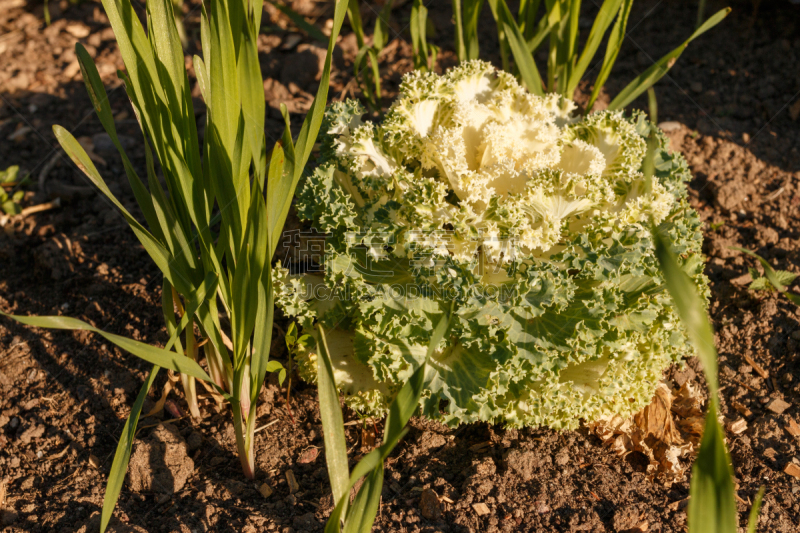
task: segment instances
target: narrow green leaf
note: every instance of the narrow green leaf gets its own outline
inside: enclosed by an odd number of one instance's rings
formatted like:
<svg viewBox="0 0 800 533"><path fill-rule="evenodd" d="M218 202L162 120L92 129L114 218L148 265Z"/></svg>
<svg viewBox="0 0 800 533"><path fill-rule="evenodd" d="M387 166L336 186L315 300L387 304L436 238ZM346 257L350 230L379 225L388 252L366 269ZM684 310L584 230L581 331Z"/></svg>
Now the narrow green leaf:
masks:
<svg viewBox="0 0 800 533"><path fill-rule="evenodd" d="M292 145L290 132L285 132L283 146L285 154L284 172L273 197L282 202L280 209L274 211L270 208L270 215L273 228L282 228L285 222L297 184L309 158L320 129L327 100L331 69L333 50L347 10L348 0L337 0L334 16L334 23L332 28L324 67L316 97L308 114L305 119L296 143ZM272 251L277 245L277 240L271 240ZM282 112L285 112L285 106L282 106ZM287 120L288 115L284 114Z"/></svg>
<svg viewBox="0 0 800 533"><path fill-rule="evenodd" d="M367 475L362 486L359 490L357 494L347 518L344 529L344 533L370 533L372 529L378 510L380 504L384 478L384 469L382 461Z"/></svg>
<svg viewBox="0 0 800 533"><path fill-rule="evenodd" d="M245 124L245 136L249 149L249 156L245 155L246 160L241 161L242 166L246 168L251 162L253 171L259 182L263 183L265 168L261 163L261 158L265 140L264 133L264 124L266 108L262 74L258 54L257 38L258 38L257 28L252 27L251 21L247 21L241 30L243 41L240 49L238 70L240 75L241 103Z"/></svg>
<svg viewBox="0 0 800 533"><path fill-rule="evenodd" d="M504 27L506 39L514 57L516 66L519 71L523 83L530 92L540 96L544 96L544 90L541 78L533 57L529 50L521 31L505 1L506 0L489 0L498 23Z"/></svg>
<svg viewBox="0 0 800 533"><path fill-rule="evenodd" d="M373 45L376 52L380 52L388 42L391 16L394 0L387 0L385 3L378 16L373 34Z"/></svg>
<svg viewBox="0 0 800 533"><path fill-rule="evenodd" d="M134 403L119 440L110 472L105 493L101 517L101 533L105 531L115 508L128 467L138 420L146 397L160 368L155 364L148 378L143 385ZM187 326L190 319L200 306L204 304L207 299L215 294L218 278L210 272L206 279L198 290L196 296L189 302L179 325L175 323L171 286L165 277L162 293L162 309L166 318L170 337L164 349L169 350L176 345L179 352L183 352L180 340L180 335Z"/></svg>
<svg viewBox="0 0 800 533"><path fill-rule="evenodd" d="M454 307L452 303L450 309L443 314L434 330L424 362L398 392L389 409L384 431L383 444L362 458L350 474L348 483L331 515L325 529L326 533L338 533L340 520L345 511L349 496L349 491L360 478L368 476L359 492L363 499L359 502L347 513L345 531L357 531L370 532L379 503L383 477L383 463L399 441L408 432L406 425L418 406L423 388L427 362L443 339L448 329ZM336 404L338 409L338 394ZM377 503L372 498L377 498Z"/></svg>
<svg viewBox="0 0 800 533"><path fill-rule="evenodd" d="M653 227L651 231L655 246L655 251L667 288L672 299L676 310L701 361L706 374L711 396L715 398L718 390L717 367L717 354L714 342L714 336L712 328L705 310L705 304L699 294L697 288L691 279L680 267L664 236L660 232L658 228Z"/></svg>
<svg viewBox="0 0 800 533"><path fill-rule="evenodd" d="M688 528L691 533L731 533L737 531L737 512L734 496L733 473L724 440L724 433L717 418L717 401L715 393L709 403L705 427L700 449L692 470L689 507L687 512L688 518Z"/></svg>
<svg viewBox="0 0 800 533"><path fill-rule="evenodd" d="M484 0L465 0L463 8L464 28L464 44L467 60L478 59L480 55L479 50L479 21L482 9L484 4Z"/></svg>
<svg viewBox="0 0 800 533"><path fill-rule="evenodd" d="M465 41L464 21L462 14L462 4L461 0L452 0L452 7L455 24L455 46L458 59L463 62L469 59L466 48Z"/></svg>
<svg viewBox="0 0 800 533"><path fill-rule="evenodd" d="M131 412L125 424L117 446L106 486L101 515L100 533L104 533L113 515L127 471L138 421L148 393L154 382L160 368L155 364L148 377L143 384L132 407Z"/></svg>
<svg viewBox="0 0 800 533"><path fill-rule="evenodd" d="M302 31L312 38L325 44L328 44L328 39L319 28L305 20L305 18L290 7L281 3L276 0L269 0L270 3L292 20L293 23Z"/></svg>
<svg viewBox="0 0 800 533"><path fill-rule="evenodd" d="M729 14L731 8L724 8L711 17L701 26L683 43L660 59L643 73L636 78L619 93L609 105L608 109L613 110L623 109L667 73L690 42L715 26Z"/></svg>
<svg viewBox="0 0 800 533"><path fill-rule="evenodd" d="M536 30L535 17L538 11L540 3L540 0L520 0L518 12L518 19L520 27L526 40L530 40L534 35Z"/></svg>
<svg viewBox="0 0 800 533"><path fill-rule="evenodd" d="M60 126L56 125L52 127L55 135L62 147L72 160L102 193L111 200L120 211L155 264L170 281L180 292L186 294L191 292L192 282L182 274L174 269L171 263L169 254L165 248L136 220L110 191L91 160L79 143L68 131Z"/></svg>
<svg viewBox="0 0 800 533"><path fill-rule="evenodd" d="M594 84L591 95L586 107L586 113L590 112L613 67L622 45L626 32L627 24L633 1L634 0L624 0L619 9L615 24L609 36L603 63Z"/></svg>
<svg viewBox="0 0 800 533"><path fill-rule="evenodd" d="M619 10L622 0L604 0L595 19L583 50L577 63L570 76L567 92L569 98L573 94L595 55L604 36Z"/></svg>
<svg viewBox="0 0 800 533"><path fill-rule="evenodd" d="M36 327L51 329L76 330L90 331L103 337L117 346L150 363L206 381L211 382L210 378L198 363L172 351L156 347L131 339L102 331L85 322L71 317L57 316L34 317L11 315L0 311L0 315L6 316L20 323Z"/></svg>
<svg viewBox="0 0 800 533"><path fill-rule="evenodd" d="M324 330L322 326L318 324L317 343L317 361L318 389L320 408L320 415L323 426L326 459L334 501L339 502L342 497L347 497L349 492L348 484L349 474L346 443L343 419L333 372Z"/></svg>
<svg viewBox="0 0 800 533"><path fill-rule="evenodd" d="M765 488L763 485L759 490L756 496L752 505L750 514L749 515L747 531L749 533L756 533L757 529L759 512L761 507L763 498L765 492Z"/></svg>
<svg viewBox="0 0 800 533"><path fill-rule="evenodd" d="M150 228L158 240L163 239L163 234L154 211L149 193L136 173L124 149L119 141L106 91L93 60L81 43L76 43L76 54L78 58L84 82L96 113L102 124L121 156L126 175L134 193L135 197Z"/></svg>
<svg viewBox="0 0 800 533"><path fill-rule="evenodd" d="M391 405L387 416L384 435L384 443L398 442L400 434L417 408L424 384L424 367L433 355L436 349L443 339L449 326L452 310L452 305L450 311L444 313L433 332L427 351L425 362L401 388Z"/></svg>

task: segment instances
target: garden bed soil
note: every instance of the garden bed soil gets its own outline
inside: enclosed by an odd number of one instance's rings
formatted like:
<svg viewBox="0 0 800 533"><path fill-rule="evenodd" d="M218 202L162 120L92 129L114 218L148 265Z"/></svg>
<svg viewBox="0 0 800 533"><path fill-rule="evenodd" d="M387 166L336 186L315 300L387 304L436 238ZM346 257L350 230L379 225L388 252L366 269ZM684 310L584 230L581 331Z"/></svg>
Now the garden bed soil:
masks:
<svg viewBox="0 0 800 533"><path fill-rule="evenodd" d="M790 424L800 420L800 311L783 297L747 290L748 270L756 262L729 248L738 245L754 250L780 269L800 272L800 7L786 1L764 2L756 15L750 2L743 1L723 23L693 43L657 87L660 118L675 150L684 152L695 177L689 186L692 204L704 220L711 310L720 356L721 411L727 422L744 418L747 430L727 434L736 477L738 508L742 525L759 486L767 489L758 527L761 532L797 532L800 521L800 479L791 475L800 455L800 439ZM0 169L16 163L34 179L25 206L61 198L62 207L15 220L0 231L0 310L17 314L75 316L113 333L160 345L167 340L160 309L160 276L118 213L61 154L50 128L53 123L65 126L91 148L111 189L137 214L120 161L91 110L72 46L79 39L95 58L135 165L144 165L142 139L115 72L123 66L100 3L50 2L51 26L44 26L42 4L20 0L0 0ZM622 460L589 431L513 430L479 423L453 428L414 418L409 432L387 462L385 489L375 530L389 532L485 532L498 531L685 532L689 481L649 480L634 453ZM11 532L96 532L106 480L119 434L149 366L90 333L38 330L0 319L0 529ZM272 377L261 393L256 444L257 481L245 480L239 466L229 410L203 400L201 421L184 417L182 393L170 393L171 409L142 421L128 482L123 488L113 524L116 532L280 531L284 533L319 532L332 507L315 388L293 380L291 399ZM286 101L298 126L315 90L322 49L307 37L293 38L288 21L270 8L259 44L268 102L267 135L274 140L280 133L279 101ZM607 89L612 96L655 59L679 43L694 27L697 2L637 1L629 20L630 35ZM406 30L410 1L398 9L392 40L381 58L387 101L412 63ZM354 35L345 27L332 78L332 96L359 94L351 75L356 48ZM430 6L443 66L454 64L449 1ZM372 428L345 411L352 460L367 450ZM497 61L494 26L487 9L480 41L487 57ZM685 370L672 369L668 378L703 385L701 370L693 359ZM198 7L185 5L191 50L198 31ZM326 20L325 4L295 1L296 9ZM278 319L273 357L285 360L281 332L287 321ZM154 406L167 378L161 375L144 411ZM204 109L195 90L198 120L202 125Z"/></svg>

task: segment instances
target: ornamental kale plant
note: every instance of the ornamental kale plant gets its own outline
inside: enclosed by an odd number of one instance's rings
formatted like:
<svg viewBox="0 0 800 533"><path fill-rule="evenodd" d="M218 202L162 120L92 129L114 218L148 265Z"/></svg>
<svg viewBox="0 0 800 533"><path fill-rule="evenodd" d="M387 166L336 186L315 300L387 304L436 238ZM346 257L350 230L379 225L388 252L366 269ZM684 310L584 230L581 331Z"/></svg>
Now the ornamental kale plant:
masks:
<svg viewBox="0 0 800 533"><path fill-rule="evenodd" d="M510 75L480 61L468 61L442 75L416 71L405 76L399 96L380 125L361 120L365 110L355 101L331 104L325 116L319 165L298 188L297 207L300 217L325 236L325 253L302 274L279 268L273 270L277 304L289 315L297 319L311 340L316 322L326 328L328 353L337 385L352 408L371 415L383 414L395 394L425 361L434 326L453 308L447 335L436 345L426 366L420 405L423 414L453 424L480 420L518 426L577 427L580 418L591 420L606 414L630 415L648 404L666 366L692 353L658 268L650 226L651 219L679 257L680 267L706 296L699 218L687 203L685 182L691 177L683 157L668 152L666 137L640 113L600 112L583 117L573 113L576 104L560 95L532 96ZM316 380L317 344L298 342L297 359L303 379ZM654 180L646 180L642 168L651 131L657 139Z"/></svg>

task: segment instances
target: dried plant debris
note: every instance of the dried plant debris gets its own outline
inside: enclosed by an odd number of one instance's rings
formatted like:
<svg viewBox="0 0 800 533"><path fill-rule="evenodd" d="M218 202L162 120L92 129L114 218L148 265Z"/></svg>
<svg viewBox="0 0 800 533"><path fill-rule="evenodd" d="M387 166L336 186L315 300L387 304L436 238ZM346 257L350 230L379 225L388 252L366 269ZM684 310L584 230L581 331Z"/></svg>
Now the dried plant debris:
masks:
<svg viewBox="0 0 800 533"><path fill-rule="evenodd" d="M626 457L635 452L642 454L649 460L644 470L650 479L659 478L669 485L683 480L690 465L689 459L699 446L704 426L704 417L701 398L695 385L687 381L676 391L663 382L658 385L652 403L628 420L616 415L603 418L589 425L591 430L603 441L604 445L611 448L622 457Z"/></svg>

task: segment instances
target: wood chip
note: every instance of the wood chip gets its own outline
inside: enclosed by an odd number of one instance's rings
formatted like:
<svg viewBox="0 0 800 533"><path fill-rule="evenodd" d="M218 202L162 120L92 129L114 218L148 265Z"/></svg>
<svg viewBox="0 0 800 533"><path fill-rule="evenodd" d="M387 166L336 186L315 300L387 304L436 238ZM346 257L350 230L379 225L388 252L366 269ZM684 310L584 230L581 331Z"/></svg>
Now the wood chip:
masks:
<svg viewBox="0 0 800 533"><path fill-rule="evenodd" d="M487 441L472 446L468 449L473 452L477 452L482 451L482 450L491 446L491 441Z"/></svg>
<svg viewBox="0 0 800 533"><path fill-rule="evenodd" d="M262 483L258 488L258 490L260 493L264 498L268 498L273 492L272 488L266 483Z"/></svg>
<svg viewBox="0 0 800 533"><path fill-rule="evenodd" d="M733 434L738 435L744 432L747 428L747 421L743 418L739 418L738 420L731 422L727 425L727 429Z"/></svg>
<svg viewBox="0 0 800 533"><path fill-rule="evenodd" d="M745 353L744 357L747 362L762 378L766 379L769 377L769 373L765 370L749 356Z"/></svg>
<svg viewBox="0 0 800 533"><path fill-rule="evenodd" d="M689 502L689 498L685 498L685 499L673 502L668 505L668 508L673 511L675 511L686 508L687 507Z"/></svg>
<svg viewBox="0 0 800 533"><path fill-rule="evenodd" d="M490 510L488 506L484 503L474 503L476 504L472 504L472 506L476 513L480 516L482 516L490 514Z"/></svg>
<svg viewBox="0 0 800 533"><path fill-rule="evenodd" d="M0 509L2 509L5 503L6 497L6 480L4 480L6 479L0 480Z"/></svg>
<svg viewBox="0 0 800 533"><path fill-rule="evenodd" d="M100 465L100 461L99 460L95 455L91 454L89 457L89 463L93 468L98 469L99 469Z"/></svg>
<svg viewBox="0 0 800 533"><path fill-rule="evenodd" d="M784 471L785 473L794 477L800 479L800 466L794 463L788 463L785 468Z"/></svg>
<svg viewBox="0 0 800 533"><path fill-rule="evenodd" d="M748 418L753 415L751 410L750 410L744 405L738 402L734 401L733 400L732 405L736 411L740 413L744 417Z"/></svg>
<svg viewBox="0 0 800 533"><path fill-rule="evenodd" d="M767 409L777 414L781 414L792 405L780 399L776 398L767 405Z"/></svg>
<svg viewBox="0 0 800 533"><path fill-rule="evenodd" d="M287 470L285 474L289 488L290 494L293 494L299 490L299 485L292 470Z"/></svg>
<svg viewBox="0 0 800 533"><path fill-rule="evenodd" d="M785 428L792 436L796 437L800 437L800 425L793 419L789 417L789 423Z"/></svg>

